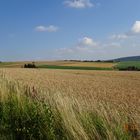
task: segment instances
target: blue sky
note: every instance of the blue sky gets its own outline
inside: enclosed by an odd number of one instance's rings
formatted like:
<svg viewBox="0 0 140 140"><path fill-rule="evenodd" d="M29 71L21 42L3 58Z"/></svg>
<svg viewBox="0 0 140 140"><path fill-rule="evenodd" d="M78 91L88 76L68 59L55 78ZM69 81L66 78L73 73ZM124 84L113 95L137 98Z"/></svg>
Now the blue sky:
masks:
<svg viewBox="0 0 140 140"><path fill-rule="evenodd" d="M101 59L108 59L120 57L125 56L140 55L140 0L0 0L0 61L10 61L33 60L43 60L66 59L88 59L92 60Z"/></svg>

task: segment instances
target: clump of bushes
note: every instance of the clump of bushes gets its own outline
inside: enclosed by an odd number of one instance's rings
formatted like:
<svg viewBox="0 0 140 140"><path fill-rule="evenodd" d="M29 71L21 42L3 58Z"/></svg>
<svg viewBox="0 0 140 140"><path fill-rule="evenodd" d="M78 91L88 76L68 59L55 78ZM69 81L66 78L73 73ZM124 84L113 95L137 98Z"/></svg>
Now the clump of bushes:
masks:
<svg viewBox="0 0 140 140"><path fill-rule="evenodd" d="M25 63L24 68L37 68L34 62L32 63L26 64Z"/></svg>
<svg viewBox="0 0 140 140"><path fill-rule="evenodd" d="M129 66L125 68L119 68L119 70L132 71L139 71L140 69L136 68L138 67L133 66Z"/></svg>

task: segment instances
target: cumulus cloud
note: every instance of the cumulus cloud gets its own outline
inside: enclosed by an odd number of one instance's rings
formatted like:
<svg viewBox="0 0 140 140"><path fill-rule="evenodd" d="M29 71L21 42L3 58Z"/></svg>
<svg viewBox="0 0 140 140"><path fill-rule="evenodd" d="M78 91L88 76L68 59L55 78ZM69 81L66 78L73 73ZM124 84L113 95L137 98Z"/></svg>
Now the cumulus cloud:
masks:
<svg viewBox="0 0 140 140"><path fill-rule="evenodd" d="M35 30L38 32L56 32L58 29L58 27L53 25L50 25L46 27L46 26L41 25L36 27L35 26Z"/></svg>
<svg viewBox="0 0 140 140"><path fill-rule="evenodd" d="M46 27L41 25L42 26L39 26L35 27L35 30L39 32L46 32Z"/></svg>
<svg viewBox="0 0 140 140"><path fill-rule="evenodd" d="M140 21L135 21L135 22L131 28L130 30L125 33L119 34L115 34L109 37L111 39L119 40L123 40L131 37L135 37L140 34Z"/></svg>
<svg viewBox="0 0 140 140"><path fill-rule="evenodd" d="M81 54L79 55L86 54L91 54L96 50L98 49L98 43L91 38L89 37L84 37L80 39L79 39L74 47L66 48L61 48L56 50L58 53L63 55L64 54L69 54L67 55L76 54Z"/></svg>
<svg viewBox="0 0 140 140"><path fill-rule="evenodd" d="M126 34L115 34L113 35L109 38L114 39L120 40L123 39L127 39L128 37L128 35Z"/></svg>
<svg viewBox="0 0 140 140"><path fill-rule="evenodd" d="M49 32L55 32L59 29L57 28L59 27L52 25L49 26L45 29Z"/></svg>
<svg viewBox="0 0 140 140"><path fill-rule="evenodd" d="M104 44L102 44L102 48L114 48L112 49L117 48L121 48L122 46L120 42L108 42Z"/></svg>
<svg viewBox="0 0 140 140"><path fill-rule="evenodd" d="M97 45L97 44L92 38L88 37L83 37L83 38L79 40L79 45L81 46L88 47L86 46L90 47L93 47Z"/></svg>
<svg viewBox="0 0 140 140"><path fill-rule="evenodd" d="M140 21L136 21L133 26L132 28L132 32L138 34L136 33L140 33Z"/></svg>
<svg viewBox="0 0 140 140"><path fill-rule="evenodd" d="M92 0L67 0L63 3L65 4L69 7L76 8L89 8L94 6L94 4L90 1Z"/></svg>
<svg viewBox="0 0 140 140"><path fill-rule="evenodd" d="M138 37L138 41L135 37L129 38L130 39L124 41L122 40L107 40L97 41L90 37L84 37L80 39L77 39L77 43L74 43L76 44L70 47L60 48L58 48L54 53L56 57L57 55L58 59L87 59L91 60L106 59L116 58L118 57L130 55L135 55L139 53L140 51L139 45L137 44L140 44L140 41ZM90 38L91 39L90 41L86 38Z"/></svg>

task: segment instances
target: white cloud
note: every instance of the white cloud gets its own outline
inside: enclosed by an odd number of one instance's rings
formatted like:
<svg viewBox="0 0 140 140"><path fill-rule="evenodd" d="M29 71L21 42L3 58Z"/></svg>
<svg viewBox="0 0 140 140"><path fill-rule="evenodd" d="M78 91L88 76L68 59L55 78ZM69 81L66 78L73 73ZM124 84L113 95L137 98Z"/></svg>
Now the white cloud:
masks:
<svg viewBox="0 0 140 140"><path fill-rule="evenodd" d="M135 33L140 33L140 21L136 21L133 26L132 28L132 32Z"/></svg>
<svg viewBox="0 0 140 140"><path fill-rule="evenodd" d="M36 31L41 32L46 32L46 27L41 25L42 26L37 26L35 29Z"/></svg>
<svg viewBox="0 0 140 140"><path fill-rule="evenodd" d="M66 53L66 54L71 53L73 53L74 49L73 51L73 48L60 48L55 50L57 51L57 52L61 54Z"/></svg>
<svg viewBox="0 0 140 140"><path fill-rule="evenodd" d="M38 32L56 32L58 29L58 27L53 25L49 25L48 27L40 25L41 26L38 26L34 29Z"/></svg>
<svg viewBox="0 0 140 140"><path fill-rule="evenodd" d="M93 47L97 45L97 44L92 38L88 37L85 37L79 40L79 44L80 46L89 47Z"/></svg>
<svg viewBox="0 0 140 140"><path fill-rule="evenodd" d="M83 38L78 40L77 44L73 47L67 48L61 48L56 50L57 52L58 53L63 55L68 54L66 55L76 54L74 55L78 54L76 55L80 54L78 55L88 54L92 54L95 50L100 49L96 46L98 46L98 43L93 40L92 38L88 37L83 37Z"/></svg>
<svg viewBox="0 0 140 140"><path fill-rule="evenodd" d="M120 40L123 39L127 39L128 37L128 35L124 34L115 34L113 35L109 38L114 39Z"/></svg>
<svg viewBox="0 0 140 140"><path fill-rule="evenodd" d="M92 0L68 0L64 2L68 7L77 8L89 8L94 6L94 4L90 1Z"/></svg>
<svg viewBox="0 0 140 140"><path fill-rule="evenodd" d="M102 48L114 48L112 49L117 48L121 48L122 46L120 42L107 42L109 43L102 44Z"/></svg>
<svg viewBox="0 0 140 140"><path fill-rule="evenodd" d="M52 25L49 26L45 29L49 32L55 32L59 29L57 28L59 27Z"/></svg>
<svg viewBox="0 0 140 140"><path fill-rule="evenodd" d="M129 38L135 37L140 34L140 21L135 21L135 22L130 30L125 33L119 34L115 34L109 37L111 39L119 40L123 40Z"/></svg>
<svg viewBox="0 0 140 140"><path fill-rule="evenodd" d="M138 44L140 44L139 36L138 38L133 37L129 37L129 39L125 40L105 40L98 42L90 37L84 37L82 38L76 41L78 42L72 47L70 47L60 48L55 51L55 56L58 56L58 59L89 59L93 60L102 59L110 59L124 56L131 55L135 55L139 53L140 52L140 48Z"/></svg>

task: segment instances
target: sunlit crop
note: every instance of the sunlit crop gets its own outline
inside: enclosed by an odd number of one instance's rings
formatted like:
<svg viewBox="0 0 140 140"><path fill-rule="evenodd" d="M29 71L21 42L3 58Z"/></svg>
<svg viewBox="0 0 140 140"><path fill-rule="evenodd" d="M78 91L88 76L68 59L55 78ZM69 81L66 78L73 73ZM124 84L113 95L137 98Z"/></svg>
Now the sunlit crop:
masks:
<svg viewBox="0 0 140 140"><path fill-rule="evenodd" d="M20 69L11 69L0 69L0 136L4 139L14 139L18 138L29 139L43 139L50 140L54 139L63 140L120 140L128 140L133 138L138 139L140 118L140 72L101 71L78 71L62 70Z"/></svg>

